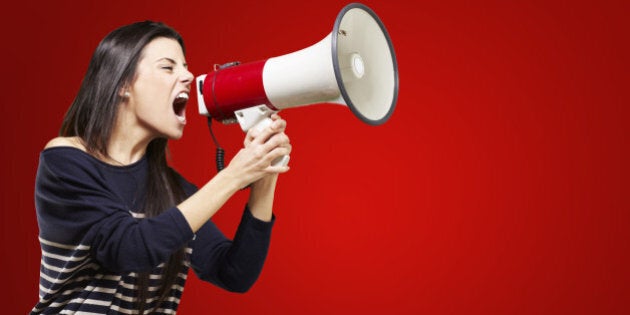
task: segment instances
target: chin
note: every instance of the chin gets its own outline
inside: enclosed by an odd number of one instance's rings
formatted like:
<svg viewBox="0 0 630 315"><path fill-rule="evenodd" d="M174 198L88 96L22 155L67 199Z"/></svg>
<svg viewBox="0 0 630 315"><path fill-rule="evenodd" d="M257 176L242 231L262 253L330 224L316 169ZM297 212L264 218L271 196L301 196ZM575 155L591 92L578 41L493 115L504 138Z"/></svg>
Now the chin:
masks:
<svg viewBox="0 0 630 315"><path fill-rule="evenodd" d="M163 137L167 138L169 140L179 140L183 135L183 128L182 128L178 130L174 130L163 133Z"/></svg>
<svg viewBox="0 0 630 315"><path fill-rule="evenodd" d="M183 135L183 131L181 132L180 132L176 134L172 135L168 137L170 141L171 140L177 140L181 139Z"/></svg>

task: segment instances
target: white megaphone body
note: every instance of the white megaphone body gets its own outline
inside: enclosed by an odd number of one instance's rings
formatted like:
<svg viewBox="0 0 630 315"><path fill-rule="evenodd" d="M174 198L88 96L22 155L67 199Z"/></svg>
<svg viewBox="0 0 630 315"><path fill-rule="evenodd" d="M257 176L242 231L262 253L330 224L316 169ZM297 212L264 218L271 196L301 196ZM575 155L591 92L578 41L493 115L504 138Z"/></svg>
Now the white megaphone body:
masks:
<svg viewBox="0 0 630 315"><path fill-rule="evenodd" d="M388 120L394 110L398 93L398 73L396 59L391 41L383 24L375 13L363 4L353 3L344 7L337 16L332 32L321 41L309 47L289 54L260 61L241 64L237 62L214 68L214 71L196 78L199 113L223 123L239 123L245 133L251 128L263 128L271 123L270 115L284 109L312 104L325 103L337 104L346 106L362 121L371 125L379 125ZM271 163L275 165L287 165L289 157L285 156Z"/></svg>

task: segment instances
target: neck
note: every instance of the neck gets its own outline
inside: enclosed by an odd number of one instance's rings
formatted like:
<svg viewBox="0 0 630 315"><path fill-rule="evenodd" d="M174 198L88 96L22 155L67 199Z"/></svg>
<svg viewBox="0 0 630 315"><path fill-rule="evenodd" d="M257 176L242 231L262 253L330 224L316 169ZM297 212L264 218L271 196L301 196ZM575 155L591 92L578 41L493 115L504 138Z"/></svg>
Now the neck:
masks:
<svg viewBox="0 0 630 315"><path fill-rule="evenodd" d="M144 156L148 145L148 144L154 139L141 128L133 128L137 125L124 121L126 118L124 114L119 116L118 120L110 138L107 148L108 157L104 157L107 163L122 165L128 165L136 162Z"/></svg>
<svg viewBox="0 0 630 315"><path fill-rule="evenodd" d="M148 142L140 142L136 143L128 141L110 141L107 151L109 156L105 158L106 162L113 164L123 165L127 165L132 164L136 162L142 158L145 154Z"/></svg>

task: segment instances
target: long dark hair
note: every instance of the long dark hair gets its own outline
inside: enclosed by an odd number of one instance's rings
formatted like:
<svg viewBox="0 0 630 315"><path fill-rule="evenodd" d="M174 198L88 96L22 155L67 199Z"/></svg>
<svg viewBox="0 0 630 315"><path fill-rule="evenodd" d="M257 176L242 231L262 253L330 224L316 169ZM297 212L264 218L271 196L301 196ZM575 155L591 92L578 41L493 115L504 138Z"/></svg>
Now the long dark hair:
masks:
<svg viewBox="0 0 630 315"><path fill-rule="evenodd" d="M107 35L96 48L81 86L75 99L65 115L59 134L65 137L79 136L87 151L93 155L109 157L107 148L118 112L118 107L123 100L120 91L133 82L138 64L142 55L143 48L154 39L161 37L177 40L185 53L183 39L175 30L162 23L149 21L144 21L120 27ZM149 143L146 151L149 167L146 185L147 192L144 204L144 212L147 217L155 216L184 199L184 192L178 176L167 164L167 138L156 138ZM154 306L156 308L164 301L181 270L185 252L184 247L172 255L164 267L158 301ZM149 273L140 273L137 285L138 307L142 314L147 305Z"/></svg>

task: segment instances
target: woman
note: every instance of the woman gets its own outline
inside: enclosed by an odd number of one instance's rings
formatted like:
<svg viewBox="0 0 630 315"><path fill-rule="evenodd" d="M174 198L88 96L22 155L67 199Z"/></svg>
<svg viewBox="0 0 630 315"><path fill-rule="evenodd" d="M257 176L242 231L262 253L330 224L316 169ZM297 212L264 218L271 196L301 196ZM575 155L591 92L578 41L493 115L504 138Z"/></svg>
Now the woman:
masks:
<svg viewBox="0 0 630 315"><path fill-rule="evenodd" d="M65 116L59 137L51 140L41 153L36 182L36 204L42 252L39 301L31 314L87 313L96 314L173 314L177 310L189 267L202 279L234 292L245 292L253 285L261 270L267 253L273 221L272 206L278 174L289 171L287 166L270 166L273 159L290 153L291 146L285 132L286 122L276 115L273 124L261 132L250 131L245 137L244 146L224 169L198 190L167 165L166 154L167 140L181 138L186 121L185 108L194 76L187 70L182 39L178 33L164 24L147 21L124 26L107 35L96 49L78 94ZM233 242L226 238L209 220L234 193L249 185L252 190Z"/></svg>

